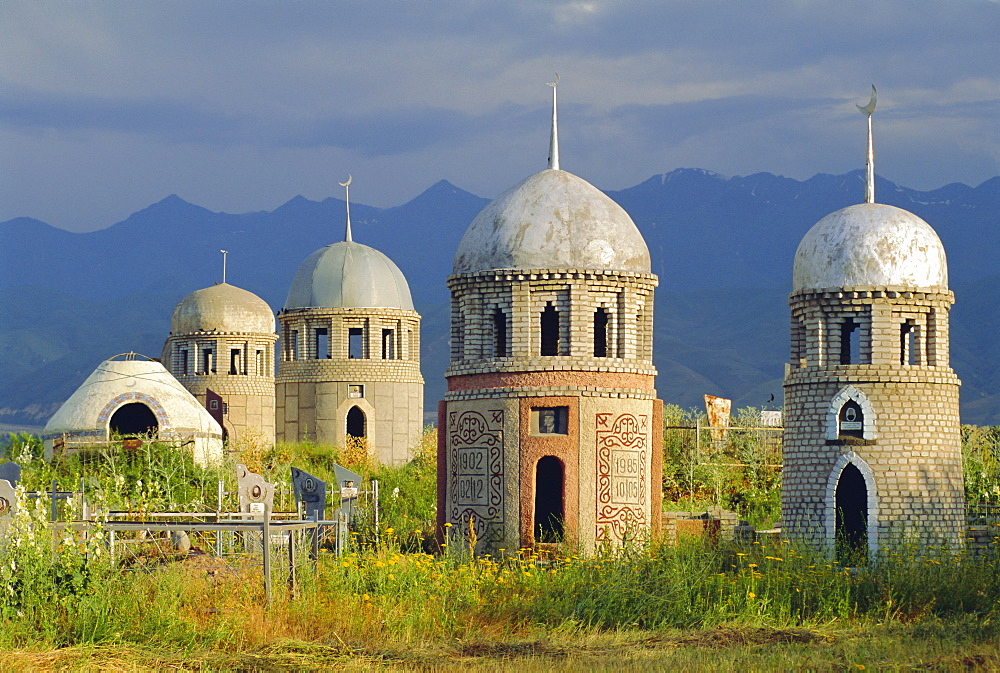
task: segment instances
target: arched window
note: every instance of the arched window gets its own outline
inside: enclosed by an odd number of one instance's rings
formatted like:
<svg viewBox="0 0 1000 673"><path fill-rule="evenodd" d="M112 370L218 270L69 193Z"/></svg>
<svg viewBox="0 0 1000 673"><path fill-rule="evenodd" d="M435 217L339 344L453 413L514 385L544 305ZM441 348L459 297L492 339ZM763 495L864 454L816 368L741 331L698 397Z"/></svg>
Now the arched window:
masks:
<svg viewBox="0 0 1000 673"><path fill-rule="evenodd" d="M502 309L496 308L493 313L493 352L495 358L502 358L508 356L507 332L507 318Z"/></svg>
<svg viewBox="0 0 1000 673"><path fill-rule="evenodd" d="M346 418L346 433L348 436L360 439L366 437L366 418L364 413L358 406L352 406L348 412Z"/></svg>
<svg viewBox="0 0 1000 673"><path fill-rule="evenodd" d="M827 410L827 425L826 440L831 441L842 441L846 438L860 438L870 442L877 439L877 423L876 412L866 394L860 389L852 385L848 385L839 391L831 400Z"/></svg>
<svg viewBox="0 0 1000 673"><path fill-rule="evenodd" d="M146 404L139 402L132 402L124 405L114 412L109 421L109 429L112 434L122 436L155 434L158 429L158 422L156 416Z"/></svg>
<svg viewBox="0 0 1000 673"><path fill-rule="evenodd" d="M562 542L564 538L564 471L562 461L553 456L544 456L539 461L536 468L534 515L534 542Z"/></svg>
<svg viewBox="0 0 1000 673"><path fill-rule="evenodd" d="M608 357L608 336L609 314L605 308L601 307L594 312L594 357Z"/></svg>
<svg viewBox="0 0 1000 673"><path fill-rule="evenodd" d="M540 355L545 356L554 356L559 355L559 345L560 317L558 312L552 302L548 302L545 307L540 316Z"/></svg>

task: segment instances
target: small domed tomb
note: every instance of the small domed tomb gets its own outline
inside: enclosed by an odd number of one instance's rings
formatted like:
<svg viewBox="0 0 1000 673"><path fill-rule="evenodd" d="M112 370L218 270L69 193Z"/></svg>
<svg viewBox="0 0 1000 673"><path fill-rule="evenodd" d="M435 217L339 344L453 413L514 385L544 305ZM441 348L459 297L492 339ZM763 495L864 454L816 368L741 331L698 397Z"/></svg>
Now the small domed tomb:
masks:
<svg viewBox="0 0 1000 673"><path fill-rule="evenodd" d="M255 294L227 283L220 283L190 293L177 304L172 314L171 333L164 345L161 361L174 375L205 407L222 428L225 440L272 444L275 438L274 411L274 345L277 340L274 315L269 305Z"/></svg>
<svg viewBox="0 0 1000 673"><path fill-rule="evenodd" d="M158 362L147 359L138 359L132 353L112 358L100 364L95 370L57 411L46 425L43 437L47 459L51 459L54 453L68 454L96 443L105 443L121 437L136 436L174 443L192 448L195 462L204 465L220 462L222 455L222 429L201 404Z"/></svg>
<svg viewBox="0 0 1000 673"><path fill-rule="evenodd" d="M896 544L961 546L965 536L964 495L958 396L960 382L949 365L949 310L955 298L948 288L946 253L935 231L920 218L906 210L874 202L873 152L869 138L868 202L844 208L824 217L805 234L795 255L790 303L792 321L791 356L785 379L782 493L783 536L829 550L843 563L860 564ZM863 111L872 114L875 97Z"/></svg>
<svg viewBox="0 0 1000 673"><path fill-rule="evenodd" d="M381 464L400 464L409 461L423 428L423 381L420 371L419 340L420 316L414 309L408 283L399 268L382 252L352 240L349 217L344 240L324 247L307 256L294 275L284 307L279 314L282 346L276 385L276 422L279 441L312 441L342 446L353 441L363 444Z"/></svg>
<svg viewBox="0 0 1000 673"><path fill-rule="evenodd" d="M656 398L652 353L654 277L647 246L629 215L606 195L582 179L558 168L555 123L549 168L531 176L495 199L474 218L458 247L448 284L451 294L451 351L447 392L438 409L438 523L462 549L474 543L479 554L558 544L590 553L602 546L616 547L651 538L660 527L661 403Z"/></svg>

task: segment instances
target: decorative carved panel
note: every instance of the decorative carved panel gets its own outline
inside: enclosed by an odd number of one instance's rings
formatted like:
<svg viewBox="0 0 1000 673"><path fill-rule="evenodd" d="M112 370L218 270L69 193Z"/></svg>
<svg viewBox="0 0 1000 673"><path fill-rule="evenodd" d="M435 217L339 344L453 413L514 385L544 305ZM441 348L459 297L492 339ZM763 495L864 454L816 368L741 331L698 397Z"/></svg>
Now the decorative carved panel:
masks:
<svg viewBox="0 0 1000 673"><path fill-rule="evenodd" d="M491 410L484 413L470 411L450 413L448 422L449 478L448 500L450 510L448 519L459 529L451 534L461 534L467 541L471 531L475 532L477 552L494 542L499 542L503 538L504 473L503 410Z"/></svg>
<svg viewBox="0 0 1000 673"><path fill-rule="evenodd" d="M596 539L598 543L605 542L619 544L628 539L644 538L648 527L647 506L648 497L646 488L649 424L649 418L645 415L598 413L596 418L597 480L597 500Z"/></svg>

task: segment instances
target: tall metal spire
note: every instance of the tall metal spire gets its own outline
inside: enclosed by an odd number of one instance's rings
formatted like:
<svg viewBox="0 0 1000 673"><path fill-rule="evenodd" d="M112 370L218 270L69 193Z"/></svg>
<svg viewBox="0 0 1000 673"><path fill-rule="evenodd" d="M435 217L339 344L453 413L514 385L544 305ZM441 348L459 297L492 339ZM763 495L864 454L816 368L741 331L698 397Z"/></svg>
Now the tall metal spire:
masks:
<svg viewBox="0 0 1000 673"><path fill-rule="evenodd" d="M222 275L222 284L226 284L226 276L227 258L228 250L220 250L223 256Z"/></svg>
<svg viewBox="0 0 1000 673"><path fill-rule="evenodd" d="M868 126L867 163L866 188L865 203L875 203L875 183L874 160L873 138L872 129L872 115L877 103L877 92L873 83L871 99L866 106L857 106L860 112L867 116Z"/></svg>
<svg viewBox="0 0 1000 673"><path fill-rule="evenodd" d="M345 183L338 183L345 188L346 221L345 236L345 242L352 242L352 237L350 217L349 190L349 186L352 181L352 176L350 173L348 179Z"/></svg>
<svg viewBox="0 0 1000 673"><path fill-rule="evenodd" d="M552 89L552 118L548 167L551 169L559 169L558 127L557 110L557 86L559 82L559 76L557 72L555 81L547 83Z"/></svg>

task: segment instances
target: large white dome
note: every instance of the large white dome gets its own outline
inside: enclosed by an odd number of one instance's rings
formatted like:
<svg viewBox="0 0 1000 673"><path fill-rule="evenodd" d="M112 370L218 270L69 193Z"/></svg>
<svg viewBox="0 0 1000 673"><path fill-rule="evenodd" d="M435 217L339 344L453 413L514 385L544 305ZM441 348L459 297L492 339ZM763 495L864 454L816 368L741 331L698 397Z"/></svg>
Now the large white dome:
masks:
<svg viewBox="0 0 1000 673"><path fill-rule="evenodd" d="M284 310L302 308L393 308L413 310L412 299L407 282L401 271L387 256L371 247L351 241L342 241L317 250L304 260L296 272L284 306Z"/></svg>
<svg viewBox="0 0 1000 673"><path fill-rule="evenodd" d="M917 216L905 210L888 205L865 203L841 209L823 218L806 233L796 251L793 268L793 286L795 291L853 286L897 286L945 290L948 284L946 256L943 245L933 228Z"/></svg>
<svg viewBox="0 0 1000 673"><path fill-rule="evenodd" d="M595 269L649 273L651 268L649 252L640 232L624 209L598 189L579 177L559 169L547 169L533 175L499 196L479 213L467 230L458 247L454 261L454 273L468 273L492 269Z"/></svg>
<svg viewBox="0 0 1000 673"><path fill-rule="evenodd" d="M177 304L173 312L171 322L171 333L175 335L204 331L212 331L234 333L256 333L273 334L275 330L275 320L270 306L262 299L249 291L224 283L197 290L188 295Z"/></svg>

